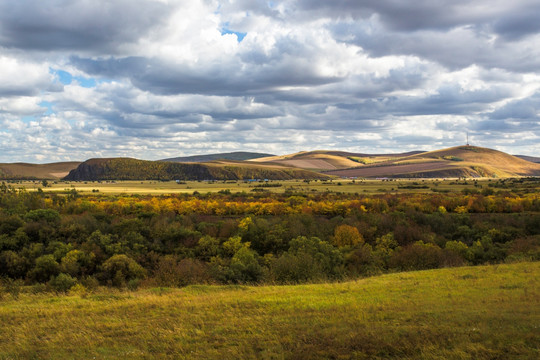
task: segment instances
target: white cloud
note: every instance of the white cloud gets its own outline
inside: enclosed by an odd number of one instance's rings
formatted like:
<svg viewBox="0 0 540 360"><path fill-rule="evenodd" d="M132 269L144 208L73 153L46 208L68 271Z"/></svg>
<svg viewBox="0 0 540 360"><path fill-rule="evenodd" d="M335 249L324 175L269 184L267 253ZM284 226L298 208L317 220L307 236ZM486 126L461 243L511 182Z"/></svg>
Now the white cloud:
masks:
<svg viewBox="0 0 540 360"><path fill-rule="evenodd" d="M151 159L206 152L244 150L280 153L321 148L371 152L429 149L459 144L467 127L478 144L498 146L505 151L533 154L539 150L540 127L538 97L540 90L540 26L534 15L540 10L536 1L486 1L414 0L406 3L377 1L263 0L158 0L114 1L96 0L0 1L0 133L0 161L81 159L99 156L130 156ZM60 75L53 75L51 69L67 71L73 76L96 79L96 86L83 87L76 81L62 86ZM233 32L246 33L242 42Z"/></svg>

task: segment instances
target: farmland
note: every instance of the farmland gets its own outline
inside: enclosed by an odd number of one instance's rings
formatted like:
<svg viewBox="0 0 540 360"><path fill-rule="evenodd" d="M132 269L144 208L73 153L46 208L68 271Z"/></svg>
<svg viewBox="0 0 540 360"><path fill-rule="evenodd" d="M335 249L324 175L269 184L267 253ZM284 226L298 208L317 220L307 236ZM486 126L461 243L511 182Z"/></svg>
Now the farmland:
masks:
<svg viewBox="0 0 540 360"><path fill-rule="evenodd" d="M389 179L381 180L359 179L336 179L326 180L314 180L310 181L298 180L244 181L239 180L219 181L182 181L178 183L174 181L98 181L49 181L47 187L44 187L41 181L15 181L9 182L13 187L30 191L41 189L46 192L64 193L74 190L83 194L93 193L114 194L152 194L156 195L165 194L183 193L187 194L195 192L203 193L224 191L237 192L250 192L265 191L275 193L282 193L287 191L311 193L318 192L340 192L347 193L372 194L390 192L394 193L413 192L460 192L465 189L474 190L480 190L488 188L498 189L503 188L515 191L540 189L540 181L534 178L524 179L417 179Z"/></svg>

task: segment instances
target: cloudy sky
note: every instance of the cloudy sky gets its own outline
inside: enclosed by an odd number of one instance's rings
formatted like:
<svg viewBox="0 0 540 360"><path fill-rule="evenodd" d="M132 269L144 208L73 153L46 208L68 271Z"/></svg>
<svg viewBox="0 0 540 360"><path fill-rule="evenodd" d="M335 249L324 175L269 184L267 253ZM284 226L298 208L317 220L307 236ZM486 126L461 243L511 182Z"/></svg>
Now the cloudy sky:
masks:
<svg viewBox="0 0 540 360"><path fill-rule="evenodd" d="M472 143L517 154L540 155L540 0L531 0L165 0L0 0L0 162L48 162L117 156L157 159L174 156L242 150L282 154L303 150L334 149L372 153L434 149L464 144L467 130Z"/></svg>

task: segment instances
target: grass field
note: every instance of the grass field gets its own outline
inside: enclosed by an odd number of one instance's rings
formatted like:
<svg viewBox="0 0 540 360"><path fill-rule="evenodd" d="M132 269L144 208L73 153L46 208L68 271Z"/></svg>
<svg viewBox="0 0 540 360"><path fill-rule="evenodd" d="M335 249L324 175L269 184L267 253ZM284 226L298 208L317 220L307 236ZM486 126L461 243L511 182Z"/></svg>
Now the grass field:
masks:
<svg viewBox="0 0 540 360"><path fill-rule="evenodd" d="M0 359L99 359L138 358L257 359L413 359L536 359L540 357L540 262L446 269L385 275L344 283L290 286L192 286L180 289L145 289L132 292L124 292L108 289L85 295L22 294L16 300L7 294L0 302Z"/></svg>
<svg viewBox="0 0 540 360"><path fill-rule="evenodd" d="M40 188L47 192L66 192L74 189L83 194L95 192L107 194L151 194L155 195L177 193L192 193L196 191L201 193L216 192L226 190L233 192L250 192L255 189L265 191L280 193L287 191L310 192L337 192L367 194L390 192L424 192L431 193L435 191L450 192L459 192L465 189L475 189L480 190L498 182L494 179L481 179L461 181L454 179L416 179L412 180L402 179L389 181L385 180L361 180L338 179L330 181L317 181L305 182L301 180L269 181L268 185L282 185L274 187L261 187L265 182L223 181L208 182L202 181L189 181L178 184L174 181L148 181L82 182L67 182L63 181L49 182L50 186L44 188L41 181L20 181L10 185L19 188L25 188L30 191L35 191ZM540 189L540 181L525 183L512 183L511 189L518 190L526 185L528 192L533 188Z"/></svg>

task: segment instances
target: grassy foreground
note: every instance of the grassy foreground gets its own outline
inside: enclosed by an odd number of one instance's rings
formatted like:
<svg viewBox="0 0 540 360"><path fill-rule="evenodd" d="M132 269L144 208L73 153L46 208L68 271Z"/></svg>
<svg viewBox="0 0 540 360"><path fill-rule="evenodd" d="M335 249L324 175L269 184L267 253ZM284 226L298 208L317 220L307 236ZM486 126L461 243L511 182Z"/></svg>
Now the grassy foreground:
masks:
<svg viewBox="0 0 540 360"><path fill-rule="evenodd" d="M536 359L540 357L540 262L503 265L468 267L393 274L336 284L250 287L246 286L192 286L181 289L147 289L134 292L116 292L109 290L85 296L73 295L21 294L17 300L6 295L0 302L0 359L168 358L241 359L385 358L456 359Z"/></svg>

